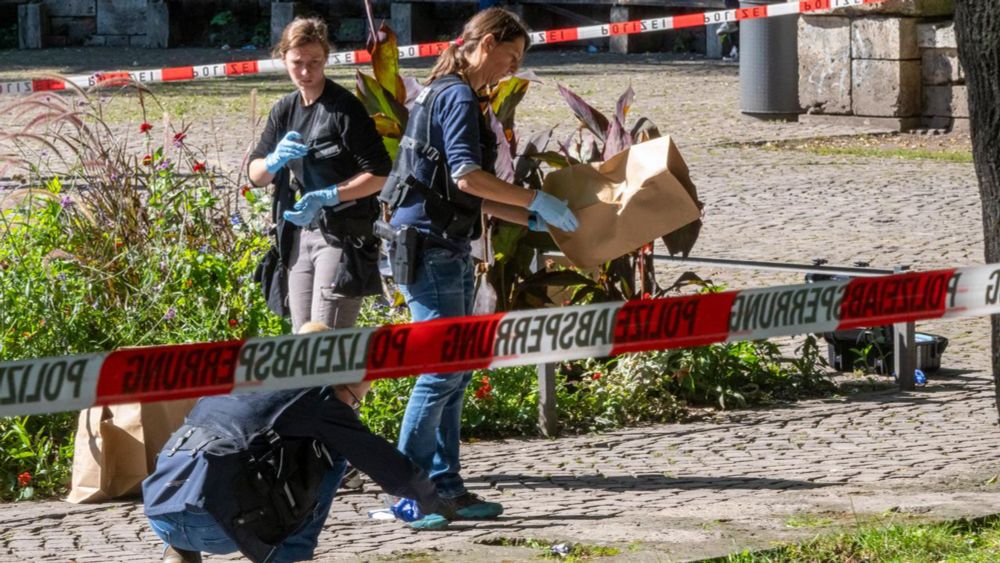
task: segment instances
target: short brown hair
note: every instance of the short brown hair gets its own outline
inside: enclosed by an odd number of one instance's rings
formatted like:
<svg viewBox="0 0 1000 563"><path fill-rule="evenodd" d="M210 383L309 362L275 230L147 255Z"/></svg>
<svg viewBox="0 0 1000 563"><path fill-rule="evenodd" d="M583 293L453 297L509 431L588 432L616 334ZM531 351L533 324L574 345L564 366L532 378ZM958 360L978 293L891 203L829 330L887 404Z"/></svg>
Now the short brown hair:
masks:
<svg viewBox="0 0 1000 563"><path fill-rule="evenodd" d="M465 23L461 37L461 44L452 44L445 51L441 53L426 82L430 83L442 76L455 73L464 74L469 65L468 57L473 53L481 40L488 34L492 34L498 43L512 42L520 38L524 39L526 49L530 43L530 37L527 27L517 15L500 7L492 7L478 13Z"/></svg>
<svg viewBox="0 0 1000 563"><path fill-rule="evenodd" d="M273 48L272 56L283 59L287 52L292 49L313 43L319 43L328 57L331 49L328 37L328 28L325 22L317 17L297 17L283 29L279 43Z"/></svg>

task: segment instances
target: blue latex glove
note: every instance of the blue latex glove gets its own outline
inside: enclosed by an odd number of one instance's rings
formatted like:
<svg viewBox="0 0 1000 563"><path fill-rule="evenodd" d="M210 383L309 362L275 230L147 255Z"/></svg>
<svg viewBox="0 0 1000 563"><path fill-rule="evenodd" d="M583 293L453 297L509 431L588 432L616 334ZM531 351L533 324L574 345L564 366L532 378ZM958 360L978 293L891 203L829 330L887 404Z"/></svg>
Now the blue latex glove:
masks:
<svg viewBox="0 0 1000 563"><path fill-rule="evenodd" d="M295 131L289 131L278 144L274 151L265 156L264 161L267 171L271 174L275 174L291 160L304 157L308 152L308 147L301 143L302 139L302 135Z"/></svg>
<svg viewBox="0 0 1000 563"><path fill-rule="evenodd" d="M324 189L307 193L294 205L292 210L286 210L283 214L284 219L300 227L310 224L315 218L322 208L337 205L340 201L337 185L334 185Z"/></svg>
<svg viewBox="0 0 1000 563"><path fill-rule="evenodd" d="M528 220L528 227L531 231L540 232L547 232L547 223L536 213L530 213Z"/></svg>
<svg viewBox="0 0 1000 563"><path fill-rule="evenodd" d="M527 209L536 213L547 224L564 231L571 232L576 230L579 225L578 220L568 206L566 202L544 192L540 191L536 191L536 195L527 208Z"/></svg>

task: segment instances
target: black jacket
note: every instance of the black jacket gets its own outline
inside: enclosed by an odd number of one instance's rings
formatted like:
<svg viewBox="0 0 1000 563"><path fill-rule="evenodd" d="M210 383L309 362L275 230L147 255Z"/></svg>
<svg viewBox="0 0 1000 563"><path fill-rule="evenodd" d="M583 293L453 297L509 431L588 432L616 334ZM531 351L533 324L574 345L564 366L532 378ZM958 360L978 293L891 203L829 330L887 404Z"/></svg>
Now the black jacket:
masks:
<svg viewBox="0 0 1000 563"><path fill-rule="evenodd" d="M210 513L249 559L265 562L276 547L302 524L316 503L316 493L324 472L341 456L370 477L391 495L416 499L425 513L438 512L440 500L433 485L422 471L384 439L370 432L351 409L333 396L331 387L201 398L182 426L170 439L158 457L156 471L143 482L144 507L148 516L177 512L194 505Z"/></svg>

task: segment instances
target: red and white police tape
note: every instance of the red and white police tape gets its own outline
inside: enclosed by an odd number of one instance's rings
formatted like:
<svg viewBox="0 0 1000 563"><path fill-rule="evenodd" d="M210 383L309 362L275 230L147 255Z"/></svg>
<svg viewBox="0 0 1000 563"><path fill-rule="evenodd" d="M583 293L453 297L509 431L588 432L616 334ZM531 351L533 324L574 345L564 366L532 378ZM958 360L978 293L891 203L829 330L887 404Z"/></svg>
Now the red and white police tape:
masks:
<svg viewBox="0 0 1000 563"><path fill-rule="evenodd" d="M886 0L804 0L792 2L664 17L531 32L531 44L548 44L693 27L752 19L759 19L879 3ZM114 85L129 80L145 83L168 82L279 72L284 72L284 66L280 59L257 60L131 71L99 72L87 75L68 76L65 80L41 79L0 82L0 94L29 94L34 92L64 90L69 82L84 88L102 84ZM399 57L403 59L437 56L449 46L450 42L437 42L398 47ZM371 61L371 56L365 49L330 54L327 66L367 63Z"/></svg>
<svg viewBox="0 0 1000 563"><path fill-rule="evenodd" d="M689 347L729 341L751 340L946 317L978 316L1000 313L1000 264L697 295L442 319L427 322L247 340L123 349L108 353L6 362L0 363L0 416L46 413L128 402L149 402L226 393L268 391L407 376L429 372L443 372L546 363L634 352Z"/></svg>

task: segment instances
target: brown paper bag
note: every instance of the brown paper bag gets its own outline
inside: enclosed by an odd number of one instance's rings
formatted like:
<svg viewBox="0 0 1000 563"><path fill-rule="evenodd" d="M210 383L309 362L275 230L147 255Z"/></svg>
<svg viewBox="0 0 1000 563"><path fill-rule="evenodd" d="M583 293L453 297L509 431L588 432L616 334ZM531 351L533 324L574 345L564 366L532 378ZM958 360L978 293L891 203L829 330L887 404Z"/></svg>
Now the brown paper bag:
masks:
<svg viewBox="0 0 1000 563"><path fill-rule="evenodd" d="M138 493L143 479L153 470L156 456L172 433L182 425L184 418L193 406L197 399L182 400L143 404L126 404L91 408L81 411L75 441L71 490L66 501L77 503L95 503Z"/></svg>
<svg viewBox="0 0 1000 563"><path fill-rule="evenodd" d="M687 166L671 138L667 136L634 145L602 163L574 165L548 174L544 182L543 191L567 201L579 220L579 228L570 234L554 228L550 231L559 248L576 267L585 268L596 266L635 250L645 244L700 219L695 188L689 177Z"/></svg>

